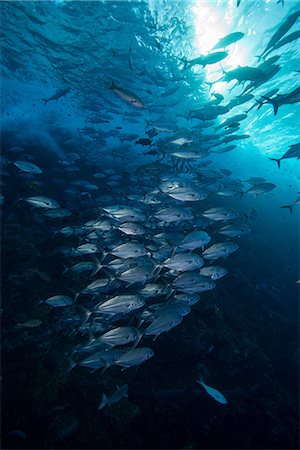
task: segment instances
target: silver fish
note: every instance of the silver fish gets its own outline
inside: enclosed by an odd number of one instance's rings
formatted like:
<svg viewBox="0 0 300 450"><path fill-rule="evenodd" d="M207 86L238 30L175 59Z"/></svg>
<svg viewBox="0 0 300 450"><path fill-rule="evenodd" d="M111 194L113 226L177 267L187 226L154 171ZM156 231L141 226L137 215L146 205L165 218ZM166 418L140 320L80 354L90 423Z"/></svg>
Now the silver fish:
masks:
<svg viewBox="0 0 300 450"><path fill-rule="evenodd" d="M96 306L94 311L97 313L106 314L112 314L127 313L143 307L145 303L143 298L137 295L118 295L107 300L103 303Z"/></svg>
<svg viewBox="0 0 300 450"><path fill-rule="evenodd" d="M18 168L24 172L29 173L38 174L42 174L42 170L36 165L27 161L15 161L12 163L18 167Z"/></svg>
<svg viewBox="0 0 300 450"><path fill-rule="evenodd" d="M149 253L142 244L138 243L128 242L124 244L122 244L112 249L109 253L117 257L122 258L128 258L142 256L146 255Z"/></svg>
<svg viewBox="0 0 300 450"><path fill-rule="evenodd" d="M182 322L183 318L180 314L176 313L166 313L161 315L156 319L145 329L144 334L146 336L153 336L158 337L161 333L169 331L178 325Z"/></svg>
<svg viewBox="0 0 300 450"><path fill-rule="evenodd" d="M189 250L194 250L198 248L202 248L211 241L211 237L204 231L193 231L186 236L178 246L180 248L181 248Z"/></svg>
<svg viewBox="0 0 300 450"><path fill-rule="evenodd" d="M231 237L238 237L250 234L251 232L251 228L246 224L238 224L240 225L235 224L231 224L221 228L219 231L220 234Z"/></svg>
<svg viewBox="0 0 300 450"><path fill-rule="evenodd" d="M128 384L125 384L121 386L122 387L117 386L117 390L109 397L107 397L104 393L102 396L101 402L99 406L98 410L100 410L106 406L110 406L113 404L117 403L124 397L128 398Z"/></svg>
<svg viewBox="0 0 300 450"><path fill-rule="evenodd" d="M210 279L201 275L196 272L185 272L177 277L173 282L173 286L182 292L189 293L197 293L207 291L215 288L215 283Z"/></svg>
<svg viewBox="0 0 300 450"><path fill-rule="evenodd" d="M200 275L207 276L205 277L209 277L213 280L217 280L223 277L228 273L226 269L220 266L208 266L201 269L200 270Z"/></svg>
<svg viewBox="0 0 300 450"><path fill-rule="evenodd" d="M224 243L220 243L214 244L207 249L203 252L202 257L205 259L214 260L220 258L226 258L232 253L238 249L239 247L238 245L232 242L222 242Z"/></svg>
<svg viewBox="0 0 300 450"><path fill-rule="evenodd" d="M198 269L204 265L204 261L203 260L199 255L191 253L190 254L184 253L178 253L180 254L176 254L170 258L169 258L161 265L164 267L168 267L166 268L182 272L188 271L192 271Z"/></svg>
<svg viewBox="0 0 300 450"><path fill-rule="evenodd" d="M62 295L56 295L52 297L51 297L44 301L44 302L53 307L62 307L69 306L73 304L73 300L70 297Z"/></svg>
<svg viewBox="0 0 300 450"><path fill-rule="evenodd" d="M216 207L205 211L202 215L212 220L218 221L223 220L221 221L231 220L237 217L237 213L234 211L227 208L220 207Z"/></svg>
<svg viewBox="0 0 300 450"><path fill-rule="evenodd" d="M108 331L100 336L100 340L109 346L124 345L134 342L138 342L143 334L137 328L126 326L121 326Z"/></svg>
<svg viewBox="0 0 300 450"><path fill-rule="evenodd" d="M60 206L58 202L50 198L42 196L37 196L35 197L29 197L25 200L29 203L36 207L44 208L49 209L56 209L60 208Z"/></svg>
<svg viewBox="0 0 300 450"><path fill-rule="evenodd" d="M128 368L132 366L139 365L151 358L154 354L154 353L151 348L145 347L142 347L130 350L123 355L115 361L115 364L118 365L122 366L124 368Z"/></svg>

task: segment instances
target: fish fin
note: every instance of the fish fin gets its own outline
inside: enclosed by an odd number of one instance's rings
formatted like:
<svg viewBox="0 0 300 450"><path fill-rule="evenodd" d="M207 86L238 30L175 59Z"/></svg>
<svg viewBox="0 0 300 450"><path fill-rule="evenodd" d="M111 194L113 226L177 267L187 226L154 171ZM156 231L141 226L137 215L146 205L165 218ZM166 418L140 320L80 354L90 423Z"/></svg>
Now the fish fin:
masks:
<svg viewBox="0 0 300 450"><path fill-rule="evenodd" d="M209 91L212 87L214 83L215 84L218 80L214 82L206 82L202 83L205 84L209 86Z"/></svg>
<svg viewBox="0 0 300 450"><path fill-rule="evenodd" d="M79 295L80 297L81 292L77 292L74 297L74 303L76 303L76 300L77 302Z"/></svg>
<svg viewBox="0 0 300 450"><path fill-rule="evenodd" d="M77 292L71 288L67 287L69 288L66 288L74 294L74 302L75 304L78 298L81 293L82 292Z"/></svg>
<svg viewBox="0 0 300 450"><path fill-rule="evenodd" d="M281 158L278 159L274 158L269 158L270 160L275 161L276 161L277 164L279 169L280 169L280 166Z"/></svg>
<svg viewBox="0 0 300 450"><path fill-rule="evenodd" d="M102 376L110 366L108 363L107 363L102 370L100 374L100 376ZM97 370L96 368L95 370Z"/></svg>
<svg viewBox="0 0 300 450"><path fill-rule="evenodd" d="M100 410L106 406L108 402L108 399L106 395L104 393L102 396L101 402L98 408L98 410Z"/></svg>
<svg viewBox="0 0 300 450"><path fill-rule="evenodd" d="M68 357L67 360L70 365L70 366L66 371L66 373L68 373L78 364L70 357Z"/></svg>
<svg viewBox="0 0 300 450"><path fill-rule="evenodd" d="M223 67L221 62L219 62L221 69L224 75L226 75L227 72L225 71Z"/></svg>
<svg viewBox="0 0 300 450"><path fill-rule="evenodd" d="M291 215L293 212L293 205L282 205L284 206L280 206L280 208L288 208Z"/></svg>
<svg viewBox="0 0 300 450"><path fill-rule="evenodd" d="M196 382L202 385L203 387L205 384L203 380L202 376L200 376L198 381L197 379Z"/></svg>
<svg viewBox="0 0 300 450"><path fill-rule="evenodd" d="M112 90L116 88L117 87L113 79L111 79L111 85L109 87L110 90Z"/></svg>
<svg viewBox="0 0 300 450"><path fill-rule="evenodd" d="M93 276L98 273L99 269L100 271L102 267L103 267L97 257L96 257L92 255L93 256L91 256L94 261L96 264L97 265L95 269L92 271L91 276Z"/></svg>
<svg viewBox="0 0 300 450"><path fill-rule="evenodd" d="M62 273L63 276L68 270L69 272L69 267L68 267L64 264L63 263L64 271Z"/></svg>
<svg viewBox="0 0 300 450"><path fill-rule="evenodd" d="M264 99L266 99L268 103L272 104L274 112L275 117L276 116L279 108L279 104L277 103L275 99L273 99L263 96Z"/></svg>

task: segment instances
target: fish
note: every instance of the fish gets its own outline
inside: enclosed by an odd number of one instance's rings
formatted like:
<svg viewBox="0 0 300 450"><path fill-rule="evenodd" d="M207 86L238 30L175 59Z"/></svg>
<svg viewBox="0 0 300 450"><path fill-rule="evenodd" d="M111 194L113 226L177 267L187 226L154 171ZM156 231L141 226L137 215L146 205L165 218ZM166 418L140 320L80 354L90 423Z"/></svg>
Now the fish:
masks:
<svg viewBox="0 0 300 450"><path fill-rule="evenodd" d="M49 298L44 301L44 303L45 303L52 307L62 307L69 306L73 304L73 300L69 297L64 295L56 295L54 296Z"/></svg>
<svg viewBox="0 0 300 450"><path fill-rule="evenodd" d="M289 15L279 27L272 37L269 41L267 45L259 57L259 59L260 59L271 49L278 43L283 36L287 33L297 20L300 15L300 10L297 11Z"/></svg>
<svg viewBox="0 0 300 450"><path fill-rule="evenodd" d="M168 192L165 193L170 197L180 201L186 202L187 201L200 201L206 199L208 195L206 192L200 190L190 186L178 186L180 187L176 187Z"/></svg>
<svg viewBox="0 0 300 450"><path fill-rule="evenodd" d="M13 164L17 167L24 172L29 173L37 174L41 174L43 173L41 169L36 165L27 161L14 161Z"/></svg>
<svg viewBox="0 0 300 450"><path fill-rule="evenodd" d="M213 399L219 403L223 404L227 404L228 402L224 395L216 389L212 387L207 385L203 380L201 377L200 380L195 381L200 384Z"/></svg>
<svg viewBox="0 0 300 450"><path fill-rule="evenodd" d="M268 182L264 182L262 183L256 184L248 189L246 192L247 193L253 194L257 196L260 195L267 193L271 191L276 188L276 185L272 183Z"/></svg>
<svg viewBox="0 0 300 450"><path fill-rule="evenodd" d="M137 283L138 284L144 284L152 279L154 275L155 267L154 265L148 266L150 265L142 265L140 266L132 267L118 275L118 279L126 283L129 285Z"/></svg>
<svg viewBox="0 0 300 450"><path fill-rule="evenodd" d="M70 253L71 255L76 256L81 256L87 254L101 253L101 250L97 245L88 243L86 244L82 244L80 245L76 248L71 250Z"/></svg>
<svg viewBox="0 0 300 450"><path fill-rule="evenodd" d="M263 71L259 69L254 67L246 66L243 67L239 66L239 67L226 72L223 70L224 74L218 81L231 82L229 81L237 80L238 84L246 81L256 81L264 77L265 75Z"/></svg>
<svg viewBox="0 0 300 450"><path fill-rule="evenodd" d="M211 290L215 288L216 284L210 279L196 272L185 272L176 277L172 284L173 287L177 289L181 292L195 294L193 293L198 293ZM202 256L205 254L203 252Z"/></svg>
<svg viewBox="0 0 300 450"><path fill-rule="evenodd" d="M224 277L228 272L226 269L220 266L208 266L200 269L200 275L207 276L205 277L209 277L213 280L218 280Z"/></svg>
<svg viewBox="0 0 300 450"><path fill-rule="evenodd" d="M245 180L245 182L255 185L255 184L259 184L264 182L266 181L265 178L261 177L249 177L249 178Z"/></svg>
<svg viewBox="0 0 300 450"><path fill-rule="evenodd" d="M251 229L247 224L232 224L222 227L219 231L219 233L229 237L239 237L244 236L250 234L252 230Z"/></svg>
<svg viewBox="0 0 300 450"><path fill-rule="evenodd" d="M201 55L198 57L194 59L190 60L183 60L185 64L185 68L190 68L196 65L200 65L204 67L203 68L207 65L215 64L216 63L223 60L224 59L228 56L228 52L224 51L220 52L216 52L210 53L207 55Z"/></svg>
<svg viewBox="0 0 300 450"><path fill-rule="evenodd" d="M129 104L137 108L144 108L144 105L141 99L135 94L128 90L121 87L117 86L113 80L112 80L110 88L117 96Z"/></svg>
<svg viewBox="0 0 300 450"><path fill-rule="evenodd" d="M47 99L42 99L45 106L49 101L56 100L57 100L62 97L69 93L71 88L69 87L62 89L57 91L57 92Z"/></svg>
<svg viewBox="0 0 300 450"><path fill-rule="evenodd" d="M300 31L299 30L292 33L291 33L284 38L278 41L264 56L265 57L272 52L288 44L289 43L293 42L298 39L299 39L300 35Z"/></svg>
<svg viewBox="0 0 300 450"><path fill-rule="evenodd" d="M144 299L140 296L135 294L129 295L123 294L125 295L117 295L108 299L102 303L98 304L94 309L94 312L104 314L114 314L127 313L139 309L143 307L145 303Z"/></svg>
<svg viewBox="0 0 300 450"><path fill-rule="evenodd" d="M93 276L103 267L99 261L95 258L95 261L85 261L77 263L70 267L66 267L63 273L64 274L69 271L75 273L91 272L91 276Z"/></svg>
<svg viewBox="0 0 300 450"><path fill-rule="evenodd" d="M215 128L216 131L222 128L225 128L232 125L233 124L237 123L247 118L247 114L238 114L238 115L231 117L227 119Z"/></svg>
<svg viewBox="0 0 300 450"><path fill-rule="evenodd" d="M168 223L173 222L178 222L181 220L192 220L194 216L193 211L191 208L186 207L178 208L173 207L169 207L161 210L160 210L154 214L154 217L158 218L158 219Z"/></svg>
<svg viewBox="0 0 300 450"><path fill-rule="evenodd" d="M243 94L245 95L241 95L229 101L230 102L226 105L229 110L230 110L235 107L243 104L246 103L254 98L254 95L252 94Z"/></svg>
<svg viewBox="0 0 300 450"><path fill-rule="evenodd" d="M300 204L300 196L298 196L298 197L293 204L289 205L283 205L279 207L281 208L285 208L289 209L290 214L294 213L293 212L293 207L296 205Z"/></svg>
<svg viewBox="0 0 300 450"><path fill-rule="evenodd" d="M19 327L34 328L41 325L43 322L41 320L37 319L31 319L25 322L19 323L17 323L18 328Z"/></svg>
<svg viewBox="0 0 300 450"><path fill-rule="evenodd" d="M180 302L180 304L184 303L189 306L191 306L195 304L200 300L200 296L198 294L194 293L179 293L181 294L177 294L172 297L171 302L173 303Z"/></svg>
<svg viewBox="0 0 300 450"><path fill-rule="evenodd" d="M96 370L100 368L103 368L102 374L110 366L114 365L115 361L127 352L125 350L115 349L114 348L107 350L103 350L87 357L77 363L75 362L71 363L73 367L76 365L81 365L79 366L90 368Z"/></svg>
<svg viewBox="0 0 300 450"><path fill-rule="evenodd" d="M119 387L117 384L117 390L109 397L107 397L104 393L102 396L101 402L98 408L98 411L102 409L106 406L111 406L112 404L119 403L124 397L128 398L128 384L123 385Z"/></svg>
<svg viewBox="0 0 300 450"><path fill-rule="evenodd" d="M293 104L298 103L300 100L300 87L297 87L297 88L290 92L286 94L278 94L276 97L270 98L263 96L267 103L269 103L273 106L274 114L276 117L279 108L284 105Z"/></svg>
<svg viewBox="0 0 300 450"><path fill-rule="evenodd" d="M146 336L154 336L154 340L161 334L169 331L178 325L182 322L183 318L180 314L176 313L167 313L169 312L161 314L158 318L157 318L143 331L143 335Z"/></svg>
<svg viewBox="0 0 300 450"><path fill-rule="evenodd" d="M194 250L198 248L202 248L206 245L211 241L211 238L206 231L196 231L196 230L185 236L185 238L178 245L179 248L189 250Z"/></svg>
<svg viewBox="0 0 300 450"><path fill-rule="evenodd" d="M204 262L202 258L197 254L189 253L190 254L184 253L178 253L173 256L165 261L161 266L173 270L181 272L189 271L193 271L203 266Z"/></svg>
<svg viewBox="0 0 300 450"><path fill-rule="evenodd" d="M122 258L130 258L147 255L149 253L142 243L138 243L132 242L128 242L115 247L109 251L109 253L117 257Z"/></svg>
<svg viewBox="0 0 300 450"><path fill-rule="evenodd" d="M182 137L171 141L170 143L181 146L192 143L193 141L193 140Z"/></svg>
<svg viewBox="0 0 300 450"><path fill-rule="evenodd" d="M153 350L148 347L141 347L134 349L130 350L118 358L115 362L116 365L120 365L121 366L125 369L136 365L139 365L151 358L154 354Z"/></svg>
<svg viewBox="0 0 300 450"><path fill-rule="evenodd" d="M235 43L244 37L245 33L239 32L234 32L229 34L224 37L219 39L219 40L211 50L214 50L222 48L226 48L226 47Z"/></svg>
<svg viewBox="0 0 300 450"><path fill-rule="evenodd" d="M276 162L278 166L279 170L280 168L281 160L285 159L294 158L300 159L300 143L296 143L289 146L289 149L285 152L281 158L268 158L271 160Z"/></svg>
<svg viewBox="0 0 300 450"><path fill-rule="evenodd" d="M230 209L222 207L216 207L205 211L202 214L203 216L215 221L224 221L231 220L236 218L238 214L234 211Z"/></svg>
<svg viewBox="0 0 300 450"><path fill-rule="evenodd" d="M118 229L119 230L125 234L131 236L140 236L145 234L146 232L145 228L141 227L143 226L138 223L132 222L125 222L123 223L117 227Z"/></svg>
<svg viewBox="0 0 300 450"><path fill-rule="evenodd" d="M118 345L126 345L135 342L136 346L140 340L142 336L142 332L135 327L125 326L121 327L117 327L112 329L101 335L99 339L104 343L112 347Z"/></svg>
<svg viewBox="0 0 300 450"><path fill-rule="evenodd" d="M137 140L136 139L136 144L139 144L143 146L147 146L151 145L152 141L151 139L145 138L141 138Z"/></svg>
<svg viewBox="0 0 300 450"><path fill-rule="evenodd" d="M70 210L59 208L55 209L51 209L45 212L44 215L51 218L63 218L68 217L73 214L69 211Z"/></svg>
<svg viewBox="0 0 300 450"><path fill-rule="evenodd" d="M219 258L226 258L232 253L236 251L239 247L238 245L232 242L221 242L223 243L218 243L214 244L205 250L202 254L203 259L215 260Z"/></svg>
<svg viewBox="0 0 300 450"><path fill-rule="evenodd" d="M59 209L60 207L59 203L55 200L47 197L41 196L38 196L34 197L29 197L24 200L26 201L34 206L39 208L52 209Z"/></svg>

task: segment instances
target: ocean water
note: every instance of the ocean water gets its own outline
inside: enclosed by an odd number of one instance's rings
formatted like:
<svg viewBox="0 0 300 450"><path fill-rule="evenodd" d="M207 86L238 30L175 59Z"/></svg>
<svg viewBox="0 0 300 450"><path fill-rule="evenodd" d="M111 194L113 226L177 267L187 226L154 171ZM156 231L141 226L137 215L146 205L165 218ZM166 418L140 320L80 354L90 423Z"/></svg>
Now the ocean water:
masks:
<svg viewBox="0 0 300 450"><path fill-rule="evenodd" d="M2 449L299 449L299 160L299 1L237 0L59 1L1 1L1 243L1 307L2 363L1 367Z"/></svg>

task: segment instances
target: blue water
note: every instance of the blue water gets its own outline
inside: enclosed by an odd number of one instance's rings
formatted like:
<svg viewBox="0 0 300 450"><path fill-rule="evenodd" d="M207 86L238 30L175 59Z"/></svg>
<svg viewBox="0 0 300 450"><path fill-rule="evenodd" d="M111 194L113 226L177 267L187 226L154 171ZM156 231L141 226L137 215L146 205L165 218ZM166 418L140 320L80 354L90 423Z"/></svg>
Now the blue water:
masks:
<svg viewBox="0 0 300 450"><path fill-rule="evenodd" d="M258 58L287 18L299 10L299 2L228 0L194 1L1 1L1 122L2 340L2 448L51 448L234 449L295 449L299 447L299 162L297 157L282 159L279 166L269 158L280 158L299 141L299 105L296 100L280 106L277 115L263 96L288 94L299 86L299 41L293 40L264 57ZM155 353L147 360L124 368L116 358L105 368L83 367L82 361L96 350L81 355L82 346L100 342L100 336L114 327L135 327L143 336L140 341L115 346L121 351L148 347ZM229 272L210 289L197 286L196 281L183 291L176 284L182 269L171 272L166 261L179 253L190 254L179 247L186 235L195 230L208 232L211 242L193 249L206 267L217 264ZM250 89L251 99L209 119L209 112L241 97L250 82L218 81L232 70L247 66L254 69L273 56L275 75ZM145 329L173 303L175 296L190 290L201 298L180 318L180 323L156 336L147 336ZM143 307L108 315L101 312L101 305L116 295L138 295L143 299ZM210 52L219 39L235 31L245 35L233 44L215 50L229 53L222 61L204 66L190 62ZM120 255L120 271L112 266L116 246L130 242L138 243L145 253L141 260L130 254ZM216 243L234 242L239 248L227 257L208 260L203 252ZM192 208L192 219L162 220L156 214L168 207ZM122 280L122 273L139 263L148 267L147 280L140 278L131 284ZM142 219L121 219L106 209L123 205L142 213ZM204 217L205 211L218 207L233 210L238 216L228 221ZM206 198L198 201L172 197L174 187L192 188ZM229 237L218 232L228 224L250 226L251 234ZM94 275L90 272L71 273L70 267L78 263L98 261L103 266ZM97 410L105 394L108 398L127 383L129 396ZM264 178L260 183L272 183L271 191L251 193L250 177ZM140 291L151 283L160 283L168 292L147 297ZM144 234L126 234L119 228L124 221L143 226ZM219 402L196 381L200 379L226 397L226 405ZM72 305L56 307L45 301L55 295L68 296ZM96 279L106 279L109 287L87 293L82 291ZM223 121L245 113L236 128L217 128ZM34 206L30 198L43 196L60 206ZM108 223L108 229L94 228L85 224L97 220ZM78 247L85 244L96 246L96 252L83 253ZM299 18L280 38L299 30ZM67 210L66 217L48 217L59 209ZM72 230L70 234L61 231L65 226ZM185 152L192 152L193 158L186 159ZM257 100L265 102L259 110ZM168 233L162 241L156 237Z"/></svg>

